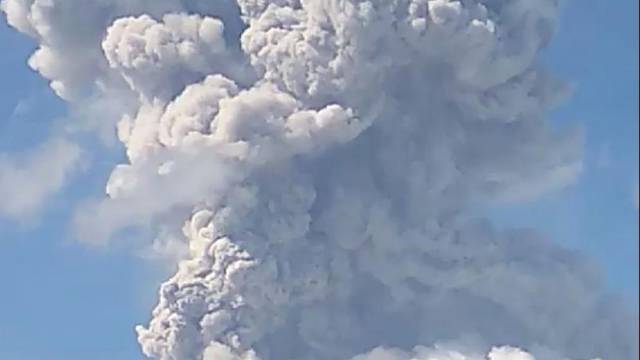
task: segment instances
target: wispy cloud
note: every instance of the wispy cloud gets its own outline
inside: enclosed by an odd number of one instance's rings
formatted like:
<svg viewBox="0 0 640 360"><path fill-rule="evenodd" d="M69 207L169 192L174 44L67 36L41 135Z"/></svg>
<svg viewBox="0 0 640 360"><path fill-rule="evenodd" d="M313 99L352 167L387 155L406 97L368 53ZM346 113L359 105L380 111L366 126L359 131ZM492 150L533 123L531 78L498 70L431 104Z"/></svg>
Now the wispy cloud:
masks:
<svg viewBox="0 0 640 360"><path fill-rule="evenodd" d="M27 217L31 217L36 215L45 208L50 198L63 188L69 178L81 167L82 151L78 145L64 138L53 138L38 148L28 153L18 154L0 154L0 216L20 221L25 221Z"/></svg>

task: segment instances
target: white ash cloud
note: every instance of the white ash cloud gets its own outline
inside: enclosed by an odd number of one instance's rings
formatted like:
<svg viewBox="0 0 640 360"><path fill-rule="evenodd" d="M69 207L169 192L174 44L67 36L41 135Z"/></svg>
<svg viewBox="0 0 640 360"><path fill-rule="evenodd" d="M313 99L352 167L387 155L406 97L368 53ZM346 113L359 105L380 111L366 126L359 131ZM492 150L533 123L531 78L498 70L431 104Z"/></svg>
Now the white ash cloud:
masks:
<svg viewBox="0 0 640 360"><path fill-rule="evenodd" d="M7 21L11 26L35 39L38 43L39 47L28 62L30 66L51 81L51 86L57 94L66 99L77 99L98 83L109 83L108 64L100 44L114 21L122 17L147 15L158 18L167 13L197 12L206 15L212 13L226 15L237 13L236 6L232 0L226 0L207 2L196 0L97 0L93 1L77 0L54 1L50 0L2 0L0 8L6 15ZM231 25L238 29L239 20Z"/></svg>
<svg viewBox="0 0 640 360"><path fill-rule="evenodd" d="M518 348L507 346L494 347L484 351L479 351L468 345L463 346L450 344L438 344L431 348L419 346L415 348L412 352L406 352L396 349L392 349L378 348L366 354L356 356L351 360L569 360L545 349L536 349L535 355L531 353Z"/></svg>
<svg viewBox="0 0 640 360"><path fill-rule="evenodd" d="M611 299L593 264L541 238L532 231L498 231L471 210L494 201L522 201L571 184L582 169L582 132L555 130L544 115L567 96L567 89L537 62L538 52L550 41L559 9L557 0L245 0L216 2L190 1L115 1L83 2L89 22L80 24L63 1L4 0L1 5L13 26L35 37L51 56L39 69L61 95L91 85L96 92L129 91L138 101L137 110L124 113L117 130L129 161L116 167L107 186L108 198L89 204L76 220L79 235L104 244L126 227L168 227L185 220L183 246L188 254L179 264L176 274L160 286L159 301L148 324L136 328L143 353L158 360L261 359L377 359L446 358L499 360L634 359L638 355L637 318ZM497 349L440 354L434 345L469 335ZM87 51L77 58L60 56L68 41ZM79 40L69 31L91 27ZM532 349L548 349L541 356Z"/></svg>
<svg viewBox="0 0 640 360"><path fill-rule="evenodd" d="M20 154L14 154L0 153L0 217L14 219L20 222L31 222L32 218L44 210L51 199L82 166L83 151L77 144L65 138L55 136L32 151Z"/></svg>
<svg viewBox="0 0 640 360"><path fill-rule="evenodd" d="M218 18L202 17L198 15L166 14L160 23L147 15L117 19L108 30L102 45L104 53L111 68L121 73L131 88L147 98L172 98L187 85L196 82L205 75L215 73L234 73L242 76L241 70L249 71L238 66L232 49L227 48L224 36L224 24Z"/></svg>

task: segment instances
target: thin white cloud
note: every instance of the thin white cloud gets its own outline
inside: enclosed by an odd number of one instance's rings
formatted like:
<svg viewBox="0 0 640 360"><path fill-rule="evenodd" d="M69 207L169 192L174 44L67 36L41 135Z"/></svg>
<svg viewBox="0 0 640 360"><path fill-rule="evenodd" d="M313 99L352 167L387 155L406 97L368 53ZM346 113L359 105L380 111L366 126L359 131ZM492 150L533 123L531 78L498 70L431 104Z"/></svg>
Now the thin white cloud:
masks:
<svg viewBox="0 0 640 360"><path fill-rule="evenodd" d="M28 217L34 216L44 209L52 196L62 189L69 178L80 167L82 155L82 151L78 145L63 138L54 138L29 153L19 154L0 154L0 216L20 221L28 221Z"/></svg>
<svg viewBox="0 0 640 360"><path fill-rule="evenodd" d="M8 121L17 120L21 119L29 113L33 107L33 98L26 98L18 101L9 117Z"/></svg>

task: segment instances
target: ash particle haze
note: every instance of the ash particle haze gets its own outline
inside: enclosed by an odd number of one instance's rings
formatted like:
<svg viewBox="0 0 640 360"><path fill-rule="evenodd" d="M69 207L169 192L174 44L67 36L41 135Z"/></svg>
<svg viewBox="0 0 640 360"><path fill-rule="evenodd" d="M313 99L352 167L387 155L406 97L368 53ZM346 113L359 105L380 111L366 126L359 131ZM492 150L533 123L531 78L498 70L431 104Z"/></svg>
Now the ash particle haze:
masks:
<svg viewBox="0 0 640 360"><path fill-rule="evenodd" d="M637 318L610 298L593 264L528 230L497 231L476 209L498 202L530 199L571 184L583 169L583 134L578 130L554 130L544 116L567 97L567 87L540 64L537 57L552 36L560 8L558 0L159 0L3 0L0 4L11 26L33 37L40 45L29 62L60 96L74 103L107 93L137 100L133 110L124 110L116 129L129 157L112 171L104 199L87 205L74 220L79 239L105 244L118 240L117 232L132 226L175 226L182 224L184 254L174 275L160 286L158 302L148 323L135 328L143 354L157 360L482 360L631 360L638 357Z"/></svg>

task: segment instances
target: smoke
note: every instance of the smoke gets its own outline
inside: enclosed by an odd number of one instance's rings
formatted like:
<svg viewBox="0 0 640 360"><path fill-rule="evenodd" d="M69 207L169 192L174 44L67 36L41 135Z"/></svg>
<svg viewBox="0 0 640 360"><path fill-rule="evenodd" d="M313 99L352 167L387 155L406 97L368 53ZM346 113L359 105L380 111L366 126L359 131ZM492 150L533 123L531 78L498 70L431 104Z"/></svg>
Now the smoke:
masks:
<svg viewBox="0 0 640 360"><path fill-rule="evenodd" d="M538 53L551 39L559 6L557 0L315 0L159 1L3 0L1 5L11 26L34 37L40 45L30 62L62 97L82 100L82 92L117 93L138 99L137 109L123 114L117 129L129 161L116 167L107 185L107 198L82 207L74 224L80 237L105 244L127 227L171 227L185 220L183 247L188 254L178 265L176 274L160 286L159 300L149 323L136 328L144 354L162 360L259 359L487 359L491 360L634 359L638 356L637 319L608 295L594 265L527 230L498 231L476 211L491 202L527 200L570 184L582 171L582 132L557 130L545 121L545 114L567 96L567 88L537 62ZM469 337L477 339L477 347L440 346Z"/></svg>
<svg viewBox="0 0 640 360"><path fill-rule="evenodd" d="M81 148L74 143L63 137L59 136L50 139L38 148L28 153L15 157L0 153L0 197L2 201L0 205L0 217L14 218L18 221L27 223L42 210L51 197L62 188L66 181L80 169L83 155Z"/></svg>
<svg viewBox="0 0 640 360"><path fill-rule="evenodd" d="M535 356L520 349L507 346L497 347L489 349L485 352L475 351L471 350L469 346L464 346L465 351L458 349L461 345L453 346L450 344L441 344L432 348L416 347L411 354L395 349L390 349L378 348L366 354L354 357L352 360L488 360L534 360L541 358ZM546 354L544 358L549 359L563 360L563 359L543 349L538 349L542 354Z"/></svg>

